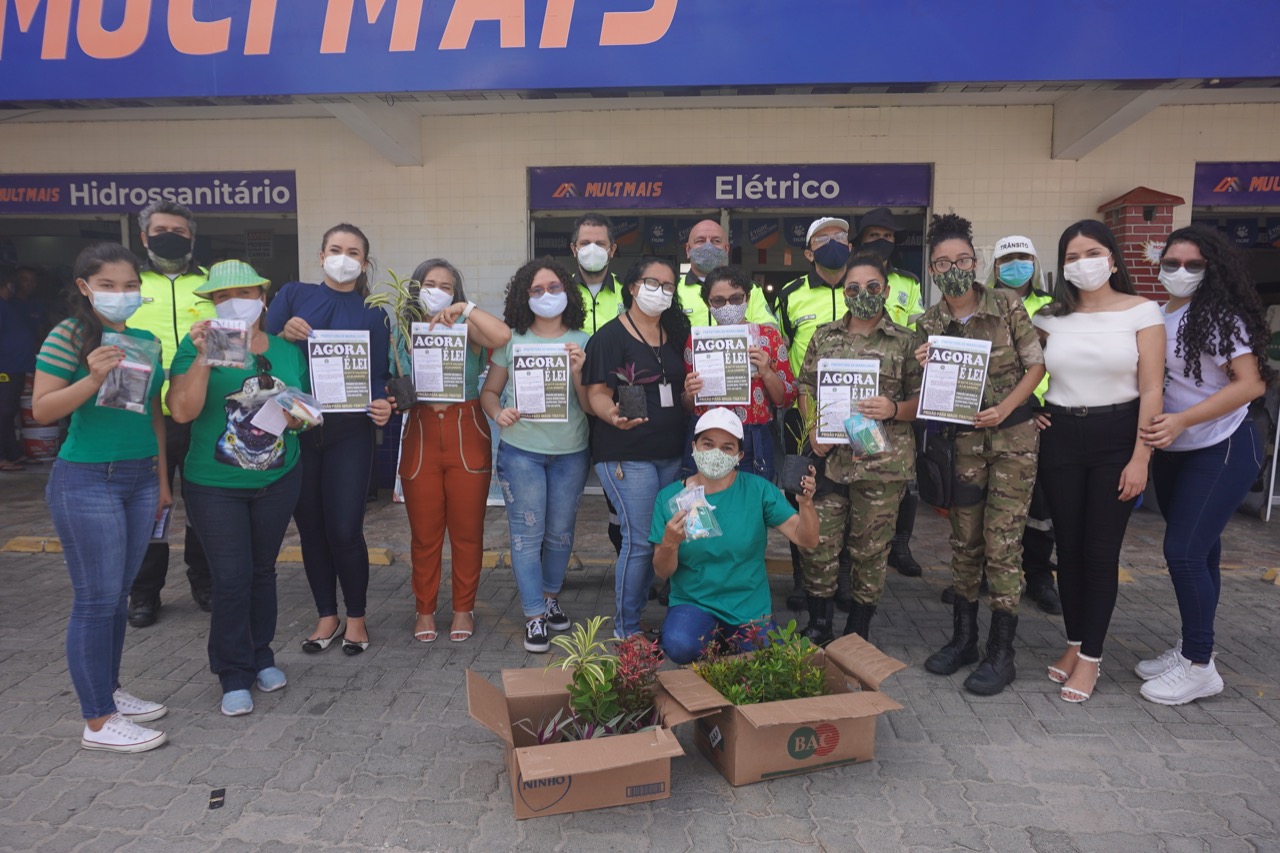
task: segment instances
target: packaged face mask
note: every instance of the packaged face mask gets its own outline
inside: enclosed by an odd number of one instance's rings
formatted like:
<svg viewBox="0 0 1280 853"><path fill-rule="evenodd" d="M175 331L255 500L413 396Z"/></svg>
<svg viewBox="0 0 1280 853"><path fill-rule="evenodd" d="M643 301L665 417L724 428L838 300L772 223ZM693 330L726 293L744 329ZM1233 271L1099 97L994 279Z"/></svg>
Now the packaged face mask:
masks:
<svg viewBox="0 0 1280 853"><path fill-rule="evenodd" d="M844 421L844 428L849 439L851 450L855 459L875 455L887 451L890 446L888 436L881 422L856 412Z"/></svg>
<svg viewBox="0 0 1280 853"><path fill-rule="evenodd" d="M246 367L248 358L248 324L243 320L211 319L205 333L205 362L211 366Z"/></svg>
<svg viewBox="0 0 1280 853"><path fill-rule="evenodd" d="M668 501L668 509L674 515L682 510L686 512L684 527L686 540L693 540L718 537L723 533L714 515L713 507L706 500L704 487L700 485L687 487Z"/></svg>
<svg viewBox="0 0 1280 853"><path fill-rule="evenodd" d="M102 345L120 347L125 353L124 360L108 374L96 397L96 406L119 409L139 414L147 413L152 376L161 357L161 344L154 340L145 340L105 330L102 335Z"/></svg>

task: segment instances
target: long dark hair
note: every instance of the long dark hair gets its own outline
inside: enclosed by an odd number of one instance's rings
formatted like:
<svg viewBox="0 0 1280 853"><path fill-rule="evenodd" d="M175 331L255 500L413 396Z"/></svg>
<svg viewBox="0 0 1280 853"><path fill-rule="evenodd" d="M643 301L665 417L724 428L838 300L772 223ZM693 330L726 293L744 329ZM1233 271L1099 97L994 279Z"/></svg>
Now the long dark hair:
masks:
<svg viewBox="0 0 1280 853"><path fill-rule="evenodd" d="M1077 222L1066 228L1059 239L1057 262L1057 273L1053 303L1042 308L1052 316L1066 316L1075 311L1079 304L1079 289L1065 278L1064 271L1066 250L1069 243L1078 236L1083 236L1099 243L1108 250L1116 270L1110 277L1110 285L1117 292L1132 295L1136 293L1124 261L1122 250L1110 228L1098 220L1086 219Z"/></svg>
<svg viewBox="0 0 1280 853"><path fill-rule="evenodd" d="M1184 376L1194 376L1198 387L1203 381L1201 359L1203 355L1229 357L1237 342L1237 317L1244 326L1248 346L1257 358L1261 376L1268 385L1274 378L1275 372L1268 362L1266 351L1270 335L1259 295L1240 253L1219 231L1200 224L1194 224L1172 232L1166 242L1161 259L1175 243L1188 243L1197 247L1206 262L1204 279L1193 294L1186 314L1178 329L1175 353L1185 360ZM1224 366L1229 378L1235 377L1229 360Z"/></svg>
<svg viewBox="0 0 1280 853"><path fill-rule="evenodd" d="M102 321L93 308L92 299L81 292L73 282L69 300L71 318L75 324L73 341L78 347L80 360L85 363L89 354L100 346L103 329ZM126 247L118 243L98 242L83 249L77 257L73 271L74 279L88 282L89 278L99 273L105 265L122 262L130 264L136 276L140 273L140 263L136 256Z"/></svg>
<svg viewBox="0 0 1280 853"><path fill-rule="evenodd" d="M681 308L678 284L680 280L679 268L671 258L649 255L644 255L637 259L624 275L622 297L624 308L630 310L633 300L630 288L644 276L644 272L651 266L657 264L665 266L670 269L677 284L677 291L673 296L671 306L660 315L659 321L662 329L670 340L678 347L682 348L690 332L690 321Z"/></svg>
<svg viewBox="0 0 1280 853"><path fill-rule="evenodd" d="M355 236L363 243L366 266L356 281L355 290L363 297L367 297L369 293L369 283L368 270L376 268L373 260L370 256L370 243L367 237L361 229L349 223L340 223L327 230L322 237L321 252L323 254L330 238L336 233L346 233Z"/></svg>
<svg viewBox="0 0 1280 853"><path fill-rule="evenodd" d="M563 286L567 299L567 305L560 319L566 328L579 331L585 323L585 311L580 291L567 270L549 256L527 262L514 273L507 286L504 308L504 322L516 333L524 334L534 322L535 316L529 305L529 295L533 280L539 271L548 270L554 274Z"/></svg>

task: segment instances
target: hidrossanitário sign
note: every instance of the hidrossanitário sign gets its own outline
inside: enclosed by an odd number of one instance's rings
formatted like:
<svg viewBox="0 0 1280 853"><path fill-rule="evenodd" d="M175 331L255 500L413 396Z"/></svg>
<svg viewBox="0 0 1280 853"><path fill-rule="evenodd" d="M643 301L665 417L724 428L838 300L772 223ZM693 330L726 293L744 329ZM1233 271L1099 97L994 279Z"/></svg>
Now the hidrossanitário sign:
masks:
<svg viewBox="0 0 1280 853"><path fill-rule="evenodd" d="M796 207L830 209L889 206L927 206L930 199L931 165L925 164L797 164L779 165L538 167L529 169L530 209L537 210L775 208Z"/></svg>
<svg viewBox="0 0 1280 853"><path fill-rule="evenodd" d="M1218 162L1218 163L1196 163L1193 197L1193 206L1280 206L1280 162Z"/></svg>
<svg viewBox="0 0 1280 853"><path fill-rule="evenodd" d="M813 4L778 0L361 0L0 0L0 100L190 97L475 90L524 90L988 81L1092 80L1271 77L1280 66L1275 0L1241 0L1225 13L1219 0L1078 0L1072 4L977 0L960 4L851 0Z"/></svg>
<svg viewBox="0 0 1280 853"><path fill-rule="evenodd" d="M297 211L295 172L290 171L239 172L40 174L0 174L0 214L93 214L136 213L151 202L166 199L188 206L196 213L232 212L288 213Z"/></svg>

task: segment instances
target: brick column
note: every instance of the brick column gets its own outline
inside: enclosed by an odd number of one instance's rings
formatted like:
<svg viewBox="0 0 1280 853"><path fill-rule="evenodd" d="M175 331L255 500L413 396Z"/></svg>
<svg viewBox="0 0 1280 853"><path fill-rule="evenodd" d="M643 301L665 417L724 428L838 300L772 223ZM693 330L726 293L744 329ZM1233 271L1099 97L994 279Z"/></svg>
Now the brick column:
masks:
<svg viewBox="0 0 1280 853"><path fill-rule="evenodd" d="M1149 255L1158 256L1166 239L1173 229L1173 208L1185 204L1183 198L1142 187L1138 187L1098 207L1098 211L1117 238L1127 268L1138 294L1150 297L1164 297L1166 293L1158 280L1158 267Z"/></svg>

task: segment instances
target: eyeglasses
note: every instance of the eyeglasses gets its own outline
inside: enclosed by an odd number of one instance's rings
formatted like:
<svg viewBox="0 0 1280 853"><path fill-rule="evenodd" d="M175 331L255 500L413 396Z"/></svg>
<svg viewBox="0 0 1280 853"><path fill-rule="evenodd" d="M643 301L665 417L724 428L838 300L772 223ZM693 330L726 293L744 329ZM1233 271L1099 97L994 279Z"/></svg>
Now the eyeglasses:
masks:
<svg viewBox="0 0 1280 853"><path fill-rule="evenodd" d="M832 240L847 245L849 242L849 234L846 232L835 232L834 234L820 235L813 238L811 242L813 249L821 248Z"/></svg>
<svg viewBox="0 0 1280 853"><path fill-rule="evenodd" d="M652 278L639 279L639 284L649 291L656 291L661 290L668 294L674 294L676 290L676 286L674 282L664 282L660 280Z"/></svg>
<svg viewBox="0 0 1280 853"><path fill-rule="evenodd" d="M548 294L556 295L564 293L564 286L561 284L552 284L545 288L541 287L535 287L530 289L529 293L531 297L539 297Z"/></svg>
<svg viewBox="0 0 1280 853"><path fill-rule="evenodd" d="M1195 273L1200 273L1205 271L1208 263L1204 260L1189 260L1184 262L1171 258L1166 258L1160 261L1160 267L1162 271L1170 273L1175 273L1181 268L1185 268L1188 272Z"/></svg>
<svg viewBox="0 0 1280 853"><path fill-rule="evenodd" d="M855 296L864 290L870 295L878 295L884 291L885 287L884 283L878 282L870 282L864 286L854 284L850 284L845 287L845 294L850 297Z"/></svg>
<svg viewBox="0 0 1280 853"><path fill-rule="evenodd" d="M271 374L272 366L269 360L264 356L255 354L254 357L258 386L260 390L267 390L275 387L275 382L274 378Z"/></svg>
<svg viewBox="0 0 1280 853"><path fill-rule="evenodd" d="M721 308L727 305L740 306L744 304L747 296L743 293L737 293L727 297L720 296L712 297L708 300L709 306L713 308Z"/></svg>
<svg viewBox="0 0 1280 853"><path fill-rule="evenodd" d="M963 256L953 261L946 259L940 259L930 262L929 266L932 271L936 273L945 273L954 267L962 271L969 271L975 268L977 260L975 256Z"/></svg>

